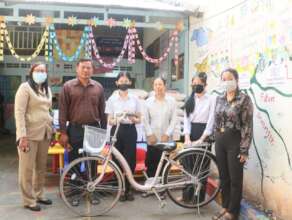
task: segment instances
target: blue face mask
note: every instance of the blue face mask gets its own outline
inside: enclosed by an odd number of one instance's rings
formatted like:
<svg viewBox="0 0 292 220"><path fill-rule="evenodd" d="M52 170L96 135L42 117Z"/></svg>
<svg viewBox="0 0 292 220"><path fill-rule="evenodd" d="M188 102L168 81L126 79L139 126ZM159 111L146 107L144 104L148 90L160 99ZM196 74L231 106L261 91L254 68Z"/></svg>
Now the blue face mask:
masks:
<svg viewBox="0 0 292 220"><path fill-rule="evenodd" d="M35 83L39 84L39 85L45 82L47 78L47 73L45 72L33 72L32 77Z"/></svg>

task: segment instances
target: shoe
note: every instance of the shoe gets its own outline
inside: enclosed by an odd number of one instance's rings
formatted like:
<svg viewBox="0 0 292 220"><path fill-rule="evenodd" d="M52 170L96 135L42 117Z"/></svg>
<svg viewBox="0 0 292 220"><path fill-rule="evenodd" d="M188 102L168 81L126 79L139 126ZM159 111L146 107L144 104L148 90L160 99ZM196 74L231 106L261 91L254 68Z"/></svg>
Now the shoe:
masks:
<svg viewBox="0 0 292 220"><path fill-rule="evenodd" d="M129 191L126 195L128 201L134 201L135 200L134 195L132 191Z"/></svg>
<svg viewBox="0 0 292 220"><path fill-rule="evenodd" d="M75 207L79 206L80 202L80 200L78 199L74 199L71 201L71 205L74 207Z"/></svg>
<svg viewBox="0 0 292 220"><path fill-rule="evenodd" d="M38 203L46 205L52 205L52 200L48 199L38 199L37 202Z"/></svg>
<svg viewBox="0 0 292 220"><path fill-rule="evenodd" d="M125 202L127 199L127 195L124 193L122 193L119 199L120 202Z"/></svg>
<svg viewBox="0 0 292 220"><path fill-rule="evenodd" d="M38 205L32 206L26 205L23 207L32 211L37 211L35 212L41 211L41 207Z"/></svg>

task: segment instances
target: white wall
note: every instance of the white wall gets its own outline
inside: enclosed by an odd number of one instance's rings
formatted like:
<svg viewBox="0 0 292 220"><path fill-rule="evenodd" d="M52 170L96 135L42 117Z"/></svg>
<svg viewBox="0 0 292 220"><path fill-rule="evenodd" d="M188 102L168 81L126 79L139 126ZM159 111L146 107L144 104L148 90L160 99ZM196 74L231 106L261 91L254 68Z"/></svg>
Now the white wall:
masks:
<svg viewBox="0 0 292 220"><path fill-rule="evenodd" d="M254 108L254 141L250 150L249 160L246 166L244 182L244 196L253 201L263 204L265 209L271 209L279 217L286 220L292 219L291 209L292 205L292 129L291 125L292 119L291 109L292 105L292 27L292 2L288 0L276 1L277 0L255 1L249 0L233 8L238 2L224 0L219 2L214 1L208 6L205 14L206 18L201 20L191 19L190 36L190 71L207 71L209 78L209 90L214 90L219 80L220 72L225 68L230 66L236 68L239 72L241 86L253 100ZM196 40L192 39L195 30L200 33ZM224 8L231 9L224 12Z"/></svg>

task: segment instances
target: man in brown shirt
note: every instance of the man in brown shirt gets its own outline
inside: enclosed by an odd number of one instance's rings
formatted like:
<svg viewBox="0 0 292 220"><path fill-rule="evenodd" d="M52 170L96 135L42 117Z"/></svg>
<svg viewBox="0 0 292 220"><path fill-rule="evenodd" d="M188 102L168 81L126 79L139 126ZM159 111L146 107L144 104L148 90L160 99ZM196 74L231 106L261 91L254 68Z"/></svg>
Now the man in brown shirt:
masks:
<svg viewBox="0 0 292 220"><path fill-rule="evenodd" d="M93 62L89 59L82 59L78 61L76 69L77 73L77 78L71 80L65 83L61 92L59 103L59 120L61 136L60 141L65 148L72 147L69 152L69 162L79 157L78 150L83 147L83 136L84 134L83 125L89 125L99 127L106 128L106 116L104 112L105 106L104 90L101 84L91 79L93 72ZM67 122L69 123L67 127Z"/></svg>

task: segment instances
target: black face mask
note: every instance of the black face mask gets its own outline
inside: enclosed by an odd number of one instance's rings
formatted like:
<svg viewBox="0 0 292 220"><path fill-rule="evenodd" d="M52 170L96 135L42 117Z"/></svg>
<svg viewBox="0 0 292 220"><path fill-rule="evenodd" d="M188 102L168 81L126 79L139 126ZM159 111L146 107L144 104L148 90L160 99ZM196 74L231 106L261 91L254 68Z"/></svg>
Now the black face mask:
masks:
<svg viewBox="0 0 292 220"><path fill-rule="evenodd" d="M197 85L193 85L192 88L195 93L202 93L204 90L204 85L199 84Z"/></svg>
<svg viewBox="0 0 292 220"><path fill-rule="evenodd" d="M129 86L128 84L120 84L117 86L119 90L124 91L128 90Z"/></svg>

